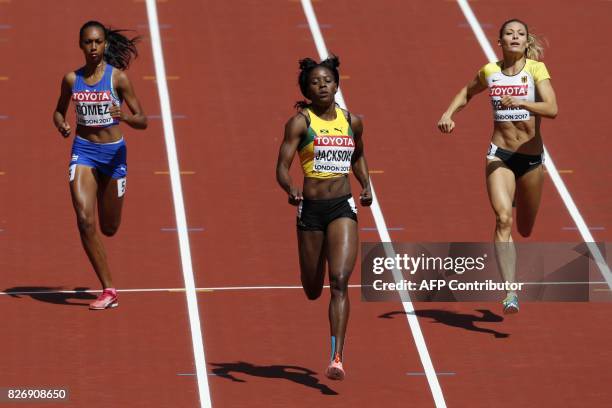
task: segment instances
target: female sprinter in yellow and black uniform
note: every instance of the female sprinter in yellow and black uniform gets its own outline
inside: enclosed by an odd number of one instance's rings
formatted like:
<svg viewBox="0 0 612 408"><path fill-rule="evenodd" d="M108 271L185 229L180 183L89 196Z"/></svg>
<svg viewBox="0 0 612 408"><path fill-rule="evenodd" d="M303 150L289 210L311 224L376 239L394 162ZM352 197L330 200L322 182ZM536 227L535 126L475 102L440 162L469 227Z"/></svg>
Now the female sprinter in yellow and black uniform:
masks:
<svg viewBox="0 0 612 408"><path fill-rule="evenodd" d="M494 118L494 128L486 163L486 179L489 198L496 216L494 237L497 260L504 281L512 283L516 282L516 254L511 234L513 200L516 196L516 215L518 232L527 238L532 232L540 202L543 182L543 143L540 131L540 117L554 118L557 114L556 98L546 66L538 61L542 53L542 48L535 36L529 33L527 25L519 20L513 19L503 23L500 29L498 43L503 53L503 60L485 65L478 73L476 77L457 94L437 124L441 132L451 133L455 126L452 116L467 104L473 96L489 88ZM519 311L518 295L510 290L503 302L504 313L515 313Z"/></svg>
<svg viewBox="0 0 612 408"><path fill-rule="evenodd" d="M112 30L95 21L89 21L80 28L79 44L85 58L85 65L79 69L66 74L61 85L61 92L53 118L56 128L65 138L71 134L71 128L66 119L66 113L71 99L75 105L77 126L71 154L69 178L72 200L82 244L103 287L103 293L90 305L90 309L99 310L118 306L117 292L113 284L104 248L96 229L96 206L101 230L105 236L113 236L119 228L127 174L127 152L123 136L118 126L121 121L136 129L146 129L147 119L125 72L132 57L137 55L135 44L137 39L128 39L118 30ZM124 100L132 114L123 113L120 106Z"/></svg>
<svg viewBox="0 0 612 408"><path fill-rule="evenodd" d="M331 360L325 374L330 378L342 380L345 374L342 363L343 349L349 313L348 282L356 261L358 246L357 208L351 195L349 175L351 167L362 188L360 199L362 206L369 206L372 202L367 165L364 154L362 137L363 125L359 118L336 106L335 97L339 85L338 58L333 56L319 63L309 58L300 61L299 83L301 92L310 102L301 101L295 106L300 110L286 123L284 138L279 154L276 173L279 184L289 194L289 203L298 206L297 223L298 247L302 286L309 300L318 299L322 291L327 263L329 270L331 296L329 315L331 338ZM289 174L289 168L297 151L305 174L303 190L295 186Z"/></svg>

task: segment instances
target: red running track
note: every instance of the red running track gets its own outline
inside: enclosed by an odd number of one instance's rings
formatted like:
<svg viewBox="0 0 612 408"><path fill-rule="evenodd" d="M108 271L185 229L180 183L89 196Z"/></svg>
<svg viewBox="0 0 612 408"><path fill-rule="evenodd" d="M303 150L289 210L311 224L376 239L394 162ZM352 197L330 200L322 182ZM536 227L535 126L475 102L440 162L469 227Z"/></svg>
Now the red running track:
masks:
<svg viewBox="0 0 612 408"><path fill-rule="evenodd" d="M190 234L197 286L299 285L293 212L273 180L274 165L283 125L300 95L296 83L298 58L317 55L300 4L293 1L245 2L177 1L158 2L170 92L181 169L193 173L182 176L189 227L205 229ZM371 169L385 172L372 175L388 227L404 228L390 233L395 241L489 241L494 220L486 198L482 164L490 130L487 99L481 96L457 117L458 128L451 137L438 134L434 125L451 96L487 61L455 2L356 2L323 0L314 3L329 49L342 57L343 93L352 112L364 115L366 150ZM424 371L399 304L360 302L358 289L351 289L352 309L346 351L347 381L337 384L322 377L328 350L327 297L309 303L298 289L202 292L199 300L213 407L433 406L425 376L407 375ZM144 3L110 1L92 15L78 11L77 1L54 7L31 2L0 3L8 30L1 32L0 49L20 59L1 66L0 90L16 97L1 109L3 134L9 135L0 154L0 189L11 198L0 202L0 265L6 288L98 286L78 242L65 177L69 148L48 123L63 73L82 62L75 40L79 26L90 17L148 34ZM194 368L184 296L178 292L122 294L120 309L96 315L82 307L61 305L62 297L1 296L7 331L2 339L6 354L0 385L65 385L75 406L198 406L195 377ZM608 304L525 304L520 315L502 320L498 304L422 304L416 307L434 365L440 380L447 406L605 406L609 393ZM592 231L597 240L609 239L611 195L600 186L609 184L605 132L597 126L605 115L605 96L574 85L582 72L594 72L604 61L608 3L591 1L585 6L555 3L554 8L520 1L511 4L474 2L473 9L493 41L498 23L518 12L552 43L546 58L562 110L558 120L543 122L543 135L558 167L574 171L562 175L589 225L606 228ZM123 227L118 237L106 241L114 274L121 288L170 288L183 286L175 233L159 231L175 225L168 178L153 172L167 170L161 123L153 118L146 133L126 131L130 153L130 180ZM580 241L573 223L549 179L533 241ZM141 55L129 73L148 114L159 115L159 102L153 81L144 78L155 74L148 40L140 46ZM30 53L27 39L41 38L51 32L66 45ZM33 103L23 86L48 96L43 103ZM360 227L375 226L369 210L360 211ZM86 304L91 296L80 294L65 301ZM376 232L362 231L362 241L378 241ZM592 51L585 54L581 38L591 38ZM51 62L47 71L38 69L40 60ZM571 21L572 36L559 21ZM351 281L359 283L358 270Z"/></svg>

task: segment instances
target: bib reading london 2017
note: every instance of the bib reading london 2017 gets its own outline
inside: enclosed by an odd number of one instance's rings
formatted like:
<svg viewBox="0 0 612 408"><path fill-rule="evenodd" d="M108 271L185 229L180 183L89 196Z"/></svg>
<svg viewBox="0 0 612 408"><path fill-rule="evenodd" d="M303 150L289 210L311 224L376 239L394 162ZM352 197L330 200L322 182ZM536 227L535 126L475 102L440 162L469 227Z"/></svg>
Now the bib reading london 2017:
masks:
<svg viewBox="0 0 612 408"><path fill-rule="evenodd" d="M72 99L75 103L77 120L77 124L84 126L96 127L101 126L106 126L112 124L114 120L110 113L110 108L112 105L111 91L104 91L84 92L73 92Z"/></svg>
<svg viewBox="0 0 612 408"><path fill-rule="evenodd" d="M355 147L354 140L349 136L342 135L340 136L317 136L314 140L314 157L313 170L317 172L342 173L349 173L352 154Z"/></svg>
<svg viewBox="0 0 612 408"><path fill-rule="evenodd" d="M492 103L495 121L522 121L529 120L531 114L527 110L516 107L503 107L501 103L501 98L504 96L509 96L528 101L529 85L526 83L521 85L495 85L491 86L489 95Z"/></svg>

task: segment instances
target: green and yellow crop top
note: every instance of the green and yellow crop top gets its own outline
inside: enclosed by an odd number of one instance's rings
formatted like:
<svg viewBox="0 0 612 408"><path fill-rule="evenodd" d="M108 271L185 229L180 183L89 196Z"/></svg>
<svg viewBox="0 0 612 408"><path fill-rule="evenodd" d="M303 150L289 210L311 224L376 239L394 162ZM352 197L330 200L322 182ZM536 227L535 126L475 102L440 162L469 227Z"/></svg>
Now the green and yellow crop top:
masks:
<svg viewBox="0 0 612 408"><path fill-rule="evenodd" d="M303 137L298 147L298 153L305 177L323 179L339 177L349 173L351 162L351 158L355 148L352 129L343 110L336 106L336 119L329 121L322 119L306 108L302 113L306 116L308 125L307 134Z"/></svg>

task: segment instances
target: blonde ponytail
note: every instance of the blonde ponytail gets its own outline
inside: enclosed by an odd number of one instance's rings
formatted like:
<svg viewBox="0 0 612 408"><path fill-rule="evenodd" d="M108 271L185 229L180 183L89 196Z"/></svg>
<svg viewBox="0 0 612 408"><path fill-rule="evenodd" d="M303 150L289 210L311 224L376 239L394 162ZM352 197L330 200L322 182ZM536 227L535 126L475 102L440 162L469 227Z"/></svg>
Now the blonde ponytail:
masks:
<svg viewBox="0 0 612 408"><path fill-rule="evenodd" d="M538 61L543 58L544 52L544 47L542 42L538 36L532 33L529 33L528 36L527 48L525 52L527 58Z"/></svg>

